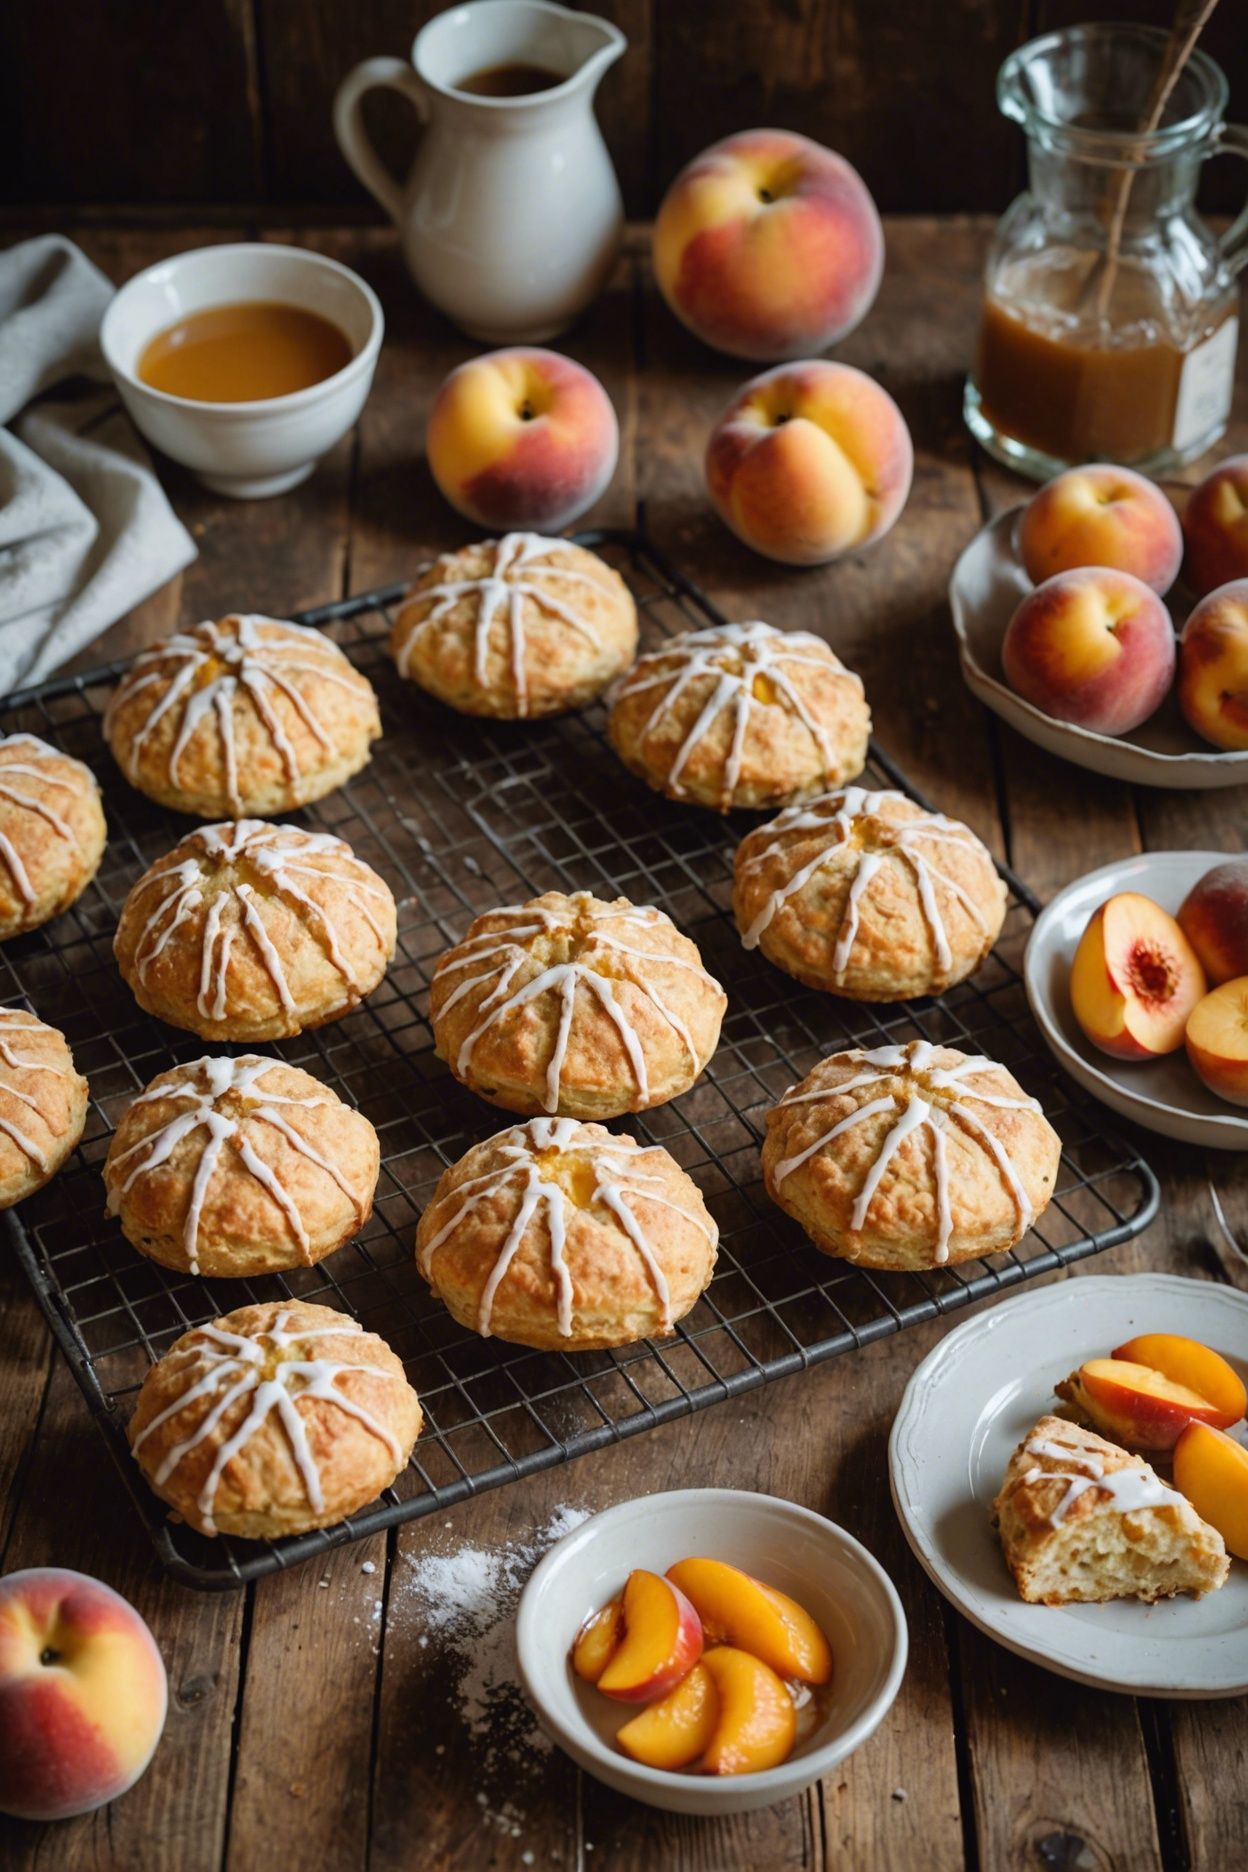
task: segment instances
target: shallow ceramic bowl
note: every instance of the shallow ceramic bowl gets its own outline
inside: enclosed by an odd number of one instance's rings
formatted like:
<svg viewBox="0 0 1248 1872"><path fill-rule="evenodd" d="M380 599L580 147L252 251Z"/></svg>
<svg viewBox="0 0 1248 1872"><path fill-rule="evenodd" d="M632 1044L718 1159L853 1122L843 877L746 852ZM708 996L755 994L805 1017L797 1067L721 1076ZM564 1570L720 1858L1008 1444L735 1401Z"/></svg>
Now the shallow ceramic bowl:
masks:
<svg viewBox="0 0 1248 1872"><path fill-rule="evenodd" d="M193 470L211 489L237 499L275 495L300 483L356 421L371 384L384 329L381 305L365 282L340 263L309 250L264 243L240 243L193 250L147 268L125 284L111 301L101 325L100 344L126 409L146 439L165 454ZM208 402L174 396L142 382L137 370L145 348L156 335L186 315L209 307L249 300L276 301L318 313L342 329L354 355L340 371L306 389L273 398L243 402Z"/></svg>
<svg viewBox="0 0 1248 1872"><path fill-rule="evenodd" d="M830 1771L873 1733L895 1699L905 1669L908 1641L903 1608L888 1575L860 1543L821 1515L787 1501L742 1490L676 1490L631 1500L598 1514L560 1541L539 1564L521 1597L517 1625L517 1652L522 1683L544 1729L579 1765L617 1791L667 1811L697 1814L737 1813L771 1805L804 1789ZM724 1559L797 1599L821 1625L834 1649L835 1669L821 1723L787 1761L768 1771L722 1778L653 1769L630 1760L613 1746L612 1736L641 1706L614 1703L575 1677L568 1654L583 1620L618 1592L632 1567L662 1572L677 1560L694 1555Z"/></svg>

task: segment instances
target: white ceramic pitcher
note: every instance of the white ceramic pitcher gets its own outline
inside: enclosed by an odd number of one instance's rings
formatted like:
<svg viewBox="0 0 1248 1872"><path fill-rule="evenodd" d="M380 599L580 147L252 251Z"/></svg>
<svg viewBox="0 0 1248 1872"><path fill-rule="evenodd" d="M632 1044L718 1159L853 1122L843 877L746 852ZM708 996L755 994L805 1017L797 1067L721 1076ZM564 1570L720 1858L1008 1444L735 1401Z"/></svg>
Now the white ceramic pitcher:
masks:
<svg viewBox="0 0 1248 1872"><path fill-rule="evenodd" d="M334 102L334 128L345 159L397 225L407 265L422 292L472 336L493 343L540 342L559 332L601 290L618 248L624 219L619 186L593 112L594 91L605 70L625 52L627 40L612 24L543 0L471 0L432 19L414 39L409 63L389 56L365 60L346 77ZM377 84L394 88L412 102L424 126L412 171L402 187L381 163L362 126L362 94ZM532 64L568 74L553 88L517 97L482 96L456 90L456 82L482 70L510 63Z"/></svg>

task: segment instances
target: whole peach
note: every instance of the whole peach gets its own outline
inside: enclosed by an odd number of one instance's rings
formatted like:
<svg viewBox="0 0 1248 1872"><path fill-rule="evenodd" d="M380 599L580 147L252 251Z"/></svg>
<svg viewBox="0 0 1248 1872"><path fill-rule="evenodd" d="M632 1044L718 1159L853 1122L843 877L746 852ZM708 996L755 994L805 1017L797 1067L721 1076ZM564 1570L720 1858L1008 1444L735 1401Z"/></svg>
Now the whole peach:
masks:
<svg viewBox="0 0 1248 1872"><path fill-rule="evenodd" d="M597 377L575 361L543 348L511 348L482 355L454 369L439 388L429 417L426 444L431 471L442 494L461 514L490 531L559 531L598 500L613 477L618 457L618 426L613 406Z"/></svg>
<svg viewBox="0 0 1248 1872"><path fill-rule="evenodd" d="M872 378L852 367L820 359L770 369L747 383L722 414L710 435L704 464L708 491L721 518L745 544L773 559L802 566L825 563L875 542L889 530L902 510L912 481L913 454L909 431L895 401Z"/></svg>
<svg viewBox="0 0 1248 1872"><path fill-rule="evenodd" d="M1183 529L1186 542L1185 574L1188 583L1202 596L1229 582L1248 578L1248 453L1224 460L1191 494L1184 514Z"/></svg>
<svg viewBox="0 0 1248 1872"><path fill-rule="evenodd" d="M1184 716L1196 732L1220 750L1248 751L1248 578L1222 586L1203 598L1190 614L1180 643L1178 697Z"/></svg>
<svg viewBox="0 0 1248 1872"><path fill-rule="evenodd" d="M1183 554L1183 536L1175 511L1161 489L1135 471L1106 464L1091 464L1064 471L1039 490L1023 511L1019 533L1020 552L1027 574L1037 585L1058 572L1100 565L1131 573L1163 596L1176 579Z"/></svg>
<svg viewBox="0 0 1248 1872"><path fill-rule="evenodd" d="M670 308L694 334L721 351L759 361L796 359L824 350L856 327L876 297L883 266L883 234L877 210L862 179L843 157L805 137L777 129L757 129L733 135L711 146L683 169L666 192L653 231L655 277Z"/></svg>
<svg viewBox="0 0 1248 1872"><path fill-rule="evenodd" d="M147 1625L125 1599L98 1580L71 1570L51 1568L19 1571L0 1579L0 1811L20 1818L47 1821L91 1811L124 1793L143 1773L159 1741L166 1715L167 1683L163 1662Z"/></svg>
<svg viewBox="0 0 1248 1872"><path fill-rule="evenodd" d="M1110 736L1126 733L1153 715L1171 685L1175 662L1175 636L1169 613L1157 594L1133 575L1105 568L1084 568L1058 574L1037 587L1017 608L1006 631L1001 655L1006 679L1015 692L1048 715Z"/></svg>
<svg viewBox="0 0 1248 1872"><path fill-rule="evenodd" d="M1201 961L1212 987L1229 980L1248 975L1248 857L1230 858L1207 871L1189 891L1177 913L1178 920Z"/></svg>

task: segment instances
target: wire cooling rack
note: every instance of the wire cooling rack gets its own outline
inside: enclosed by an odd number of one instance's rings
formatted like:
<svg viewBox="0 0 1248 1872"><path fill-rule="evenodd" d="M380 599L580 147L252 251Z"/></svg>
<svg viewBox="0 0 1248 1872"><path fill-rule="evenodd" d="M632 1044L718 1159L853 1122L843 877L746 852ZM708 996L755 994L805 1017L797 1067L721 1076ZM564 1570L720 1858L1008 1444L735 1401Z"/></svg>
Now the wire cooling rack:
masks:
<svg viewBox="0 0 1248 1872"><path fill-rule="evenodd" d="M367 768L339 792L293 818L343 837L390 881L399 902L398 952L383 985L350 1016L274 1049L320 1077L369 1116L382 1138L382 1166L374 1214L361 1236L315 1268L251 1281L205 1280L164 1270L135 1252L104 1214L101 1167L113 1126L132 1096L156 1074L204 1048L137 1009L113 962L111 939L129 886L188 829L122 781L102 740L101 715L121 664L19 693L0 710L3 732L33 731L89 763L103 780L109 845L97 879L69 914L0 948L0 1002L26 1005L63 1029L91 1086L91 1110L83 1143L57 1179L3 1222L169 1573L198 1588L230 1587L734 1395L1105 1249L1140 1231L1157 1211L1158 1183L1133 1148L1102 1132L1099 1114L1058 1075L1040 1046L1015 966L1039 901L1006 870L1010 904L1001 943L975 976L940 999L873 1008L804 990L739 943L730 914L731 853L746 825L663 801L626 773L604 740L602 708L551 723L498 724L462 719L397 679L384 648L397 586L301 614L333 636L379 690L385 734ZM480 911L557 887L660 904L695 941L730 995L720 1047L701 1082L682 1098L626 1122L640 1141L664 1144L700 1185L720 1228L720 1256L712 1285L670 1340L592 1354L539 1353L465 1332L429 1294L414 1265L414 1226L444 1167L509 1120L458 1086L434 1054L426 1001L435 960ZM1064 1142L1057 1192L1038 1226L1009 1254L928 1273L879 1275L823 1257L764 1196L757 1154L767 1108L829 1050L922 1036L1000 1058L1043 1103ZM376 1505L330 1529L271 1543L203 1537L170 1516L140 1478L123 1431L146 1368L186 1329L246 1303L291 1295L340 1307L380 1333L403 1359L427 1418L409 1468ZM581 534L623 572L637 599L645 640L723 620L711 604L636 535ZM866 779L921 796L874 744Z"/></svg>

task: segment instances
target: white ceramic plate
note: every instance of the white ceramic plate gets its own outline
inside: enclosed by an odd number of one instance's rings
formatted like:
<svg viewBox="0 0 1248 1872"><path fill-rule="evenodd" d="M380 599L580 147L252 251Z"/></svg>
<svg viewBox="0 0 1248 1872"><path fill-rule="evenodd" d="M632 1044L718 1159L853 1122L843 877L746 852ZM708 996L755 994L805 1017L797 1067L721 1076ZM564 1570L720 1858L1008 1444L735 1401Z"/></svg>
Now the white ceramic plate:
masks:
<svg viewBox="0 0 1248 1872"><path fill-rule="evenodd" d="M951 1332L916 1369L903 1396L889 1442L890 1478L894 1503L915 1555L941 1591L975 1625L1011 1650L1067 1678L1123 1693L1181 1698L1230 1697L1248 1692L1248 1562L1233 1560L1227 1585L1199 1600L1184 1596L1149 1606L1131 1600L1060 1608L1026 1604L1018 1597L990 1522L991 1506L1012 1451L1040 1416L1057 1405L1051 1386L1090 1356L1102 1355L1138 1331L1165 1329L1202 1340L1226 1356L1248 1377L1248 1296L1224 1285L1159 1274L1070 1278L1059 1285L1006 1300Z"/></svg>
<svg viewBox="0 0 1248 1872"><path fill-rule="evenodd" d="M1029 1002L1049 1048L1071 1077L1107 1107L1157 1133L1190 1144L1228 1150L1248 1150L1248 1108L1237 1108L1217 1098L1196 1076L1183 1050L1151 1063L1118 1062L1092 1045L1079 1028L1071 1007L1068 982L1075 951L1090 915L1110 896L1125 889L1141 892L1174 914L1193 884L1208 870L1228 857L1224 852L1157 852L1111 863L1068 885L1040 914L1029 940L1024 963L1024 981Z"/></svg>
<svg viewBox="0 0 1248 1872"><path fill-rule="evenodd" d="M1005 513L981 530L962 553L951 577L949 598L964 676L969 688L984 704L1035 744L1084 768L1125 782L1190 790L1219 788L1248 783L1248 752L1221 752L1204 745L1184 720L1172 691L1156 716L1126 737L1109 736L1053 719L1015 694L1004 681L1000 649L1013 611L1033 588L1017 557L1015 535L1019 508Z"/></svg>

